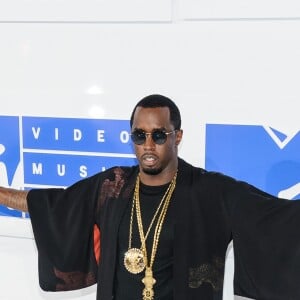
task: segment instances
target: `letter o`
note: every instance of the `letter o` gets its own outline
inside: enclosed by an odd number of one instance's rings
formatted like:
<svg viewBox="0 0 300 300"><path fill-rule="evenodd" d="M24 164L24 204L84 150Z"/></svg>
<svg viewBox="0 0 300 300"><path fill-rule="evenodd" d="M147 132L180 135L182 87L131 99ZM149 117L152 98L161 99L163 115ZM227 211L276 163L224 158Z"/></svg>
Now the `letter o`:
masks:
<svg viewBox="0 0 300 300"><path fill-rule="evenodd" d="M127 131L121 131L120 134L120 141L123 143L128 143L128 142L130 138L129 132Z"/></svg>

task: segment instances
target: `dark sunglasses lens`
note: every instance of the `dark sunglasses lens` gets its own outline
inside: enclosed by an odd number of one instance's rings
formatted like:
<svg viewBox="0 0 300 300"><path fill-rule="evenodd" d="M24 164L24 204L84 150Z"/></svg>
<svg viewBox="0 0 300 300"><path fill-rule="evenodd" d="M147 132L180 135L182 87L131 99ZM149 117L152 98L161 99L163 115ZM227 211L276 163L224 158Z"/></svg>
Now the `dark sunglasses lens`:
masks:
<svg viewBox="0 0 300 300"><path fill-rule="evenodd" d="M151 134L151 137L154 142L155 143L160 145L165 143L167 139L167 135L164 131L158 130L157 131L153 131ZM143 131L138 131L138 130L131 133L131 138L134 143L138 145L141 145L145 143L147 133L146 133Z"/></svg>
<svg viewBox="0 0 300 300"><path fill-rule="evenodd" d="M154 131L152 134L152 138L155 143L160 145L165 143L167 139L167 134L163 131Z"/></svg>
<svg viewBox="0 0 300 300"><path fill-rule="evenodd" d="M144 143L146 139L146 135L145 132L141 131L135 131L131 134L131 138L132 140L135 144L140 145Z"/></svg>

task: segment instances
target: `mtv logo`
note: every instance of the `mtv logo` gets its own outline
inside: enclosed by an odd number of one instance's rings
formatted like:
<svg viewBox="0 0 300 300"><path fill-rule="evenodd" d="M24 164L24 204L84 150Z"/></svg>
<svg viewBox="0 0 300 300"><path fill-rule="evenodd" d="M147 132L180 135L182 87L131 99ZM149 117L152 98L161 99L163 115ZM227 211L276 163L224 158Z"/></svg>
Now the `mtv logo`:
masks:
<svg viewBox="0 0 300 300"><path fill-rule="evenodd" d="M0 185L19 189L23 187L22 178L20 180L21 168L22 170L21 161L20 145L19 122L19 118L12 116L0 116L0 178ZM0 206L0 215L9 216L22 216L21 212L2 206Z"/></svg>
<svg viewBox="0 0 300 300"><path fill-rule="evenodd" d="M267 126L253 125L235 125L213 124L207 124L206 131L205 166L206 170L218 171L240 180L246 181L251 184L276 196L291 199L299 198L300 194L300 135L299 130L286 134L273 128Z"/></svg>

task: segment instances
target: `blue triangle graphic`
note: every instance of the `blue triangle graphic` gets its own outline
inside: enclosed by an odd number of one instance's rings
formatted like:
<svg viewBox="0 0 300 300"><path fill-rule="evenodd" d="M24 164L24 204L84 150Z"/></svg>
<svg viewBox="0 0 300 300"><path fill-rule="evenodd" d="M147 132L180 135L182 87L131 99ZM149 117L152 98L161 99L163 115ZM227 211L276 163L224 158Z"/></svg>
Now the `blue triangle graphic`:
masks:
<svg viewBox="0 0 300 300"><path fill-rule="evenodd" d="M282 143L287 137L287 135L282 133L282 132L279 131L274 129L275 128L270 127L270 128L280 140Z"/></svg>

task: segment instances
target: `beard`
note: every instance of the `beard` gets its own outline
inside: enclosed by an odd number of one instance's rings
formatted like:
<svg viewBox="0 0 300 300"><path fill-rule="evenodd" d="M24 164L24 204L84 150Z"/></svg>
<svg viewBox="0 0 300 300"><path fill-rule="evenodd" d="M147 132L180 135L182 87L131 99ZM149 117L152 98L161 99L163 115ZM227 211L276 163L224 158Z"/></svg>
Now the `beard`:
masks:
<svg viewBox="0 0 300 300"><path fill-rule="evenodd" d="M142 170L145 174L150 175L157 175L161 173L162 172L162 168L142 168Z"/></svg>

